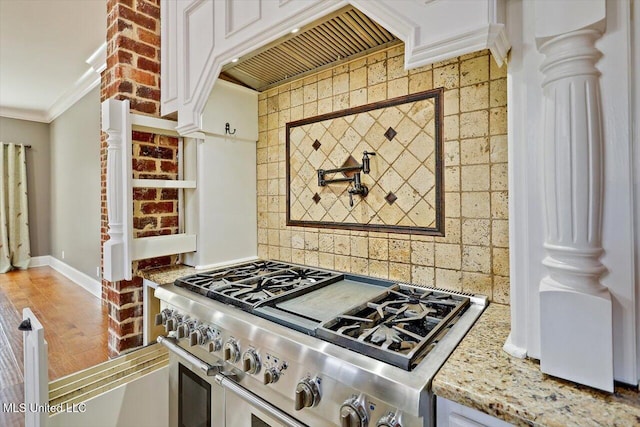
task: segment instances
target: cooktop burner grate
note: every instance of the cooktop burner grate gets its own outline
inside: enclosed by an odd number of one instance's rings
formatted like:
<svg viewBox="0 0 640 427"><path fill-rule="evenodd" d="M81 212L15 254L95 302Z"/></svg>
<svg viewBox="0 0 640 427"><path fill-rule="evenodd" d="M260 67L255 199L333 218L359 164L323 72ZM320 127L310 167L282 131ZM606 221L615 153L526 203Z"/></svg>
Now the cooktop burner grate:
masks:
<svg viewBox="0 0 640 427"><path fill-rule="evenodd" d="M407 370L411 369L432 347L444 330L469 303L469 299L465 297L441 293L436 291L400 285L396 285L372 301L363 304L327 322L317 329L317 335L324 339L384 361Z"/></svg>
<svg viewBox="0 0 640 427"><path fill-rule="evenodd" d="M290 296L296 292L308 291L335 282L343 277L338 273L317 269L300 267L272 262L264 262L238 266L221 271L209 273L203 273L178 279L175 284L213 299L238 306L248 311L266 302L270 302L284 295Z"/></svg>
<svg viewBox="0 0 640 427"><path fill-rule="evenodd" d="M243 310L306 333L407 370L411 370L428 353L455 322L470 303L469 297L438 290L388 282L375 284L380 287L380 292L354 297L350 289L360 283L382 282L376 279L351 275L351 283L342 273L270 261L259 261L193 275L177 279L176 285L223 303L236 306ZM353 302L327 316L312 319L305 316L306 311L284 304L299 297L312 297L312 292L338 282L347 287L345 298Z"/></svg>

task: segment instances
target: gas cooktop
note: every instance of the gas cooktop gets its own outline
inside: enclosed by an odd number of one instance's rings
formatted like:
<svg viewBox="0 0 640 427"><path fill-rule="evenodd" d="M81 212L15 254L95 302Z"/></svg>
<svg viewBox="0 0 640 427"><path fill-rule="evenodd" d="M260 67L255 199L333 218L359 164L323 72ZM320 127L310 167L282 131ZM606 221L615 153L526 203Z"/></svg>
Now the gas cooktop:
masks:
<svg viewBox="0 0 640 427"><path fill-rule="evenodd" d="M174 284L222 303L235 306L245 311L407 370L411 370L431 350L469 305L469 297L440 290L395 283L391 281L272 261L258 261L180 278Z"/></svg>

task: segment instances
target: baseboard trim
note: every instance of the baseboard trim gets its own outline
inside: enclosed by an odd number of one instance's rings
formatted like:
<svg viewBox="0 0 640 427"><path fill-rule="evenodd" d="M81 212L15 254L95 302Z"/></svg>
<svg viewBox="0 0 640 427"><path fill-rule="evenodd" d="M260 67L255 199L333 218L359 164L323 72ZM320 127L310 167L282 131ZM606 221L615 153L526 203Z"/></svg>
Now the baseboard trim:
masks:
<svg viewBox="0 0 640 427"><path fill-rule="evenodd" d="M50 261L51 256L46 255L44 256L31 257L30 263L29 264L29 268L45 266L50 266L51 262Z"/></svg>
<svg viewBox="0 0 640 427"><path fill-rule="evenodd" d="M101 282L65 263L51 256L40 256L38 257L32 257L28 268L45 266L49 266L72 281L86 290L98 299L102 299L102 286Z"/></svg>

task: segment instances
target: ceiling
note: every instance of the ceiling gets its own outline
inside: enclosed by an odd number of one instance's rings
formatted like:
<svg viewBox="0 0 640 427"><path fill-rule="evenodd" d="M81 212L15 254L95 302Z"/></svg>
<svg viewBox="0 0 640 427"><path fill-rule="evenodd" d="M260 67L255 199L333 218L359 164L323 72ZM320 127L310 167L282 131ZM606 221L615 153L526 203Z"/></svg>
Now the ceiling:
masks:
<svg viewBox="0 0 640 427"><path fill-rule="evenodd" d="M100 75L86 62L106 41L106 0L0 0L0 116L45 122L49 122L63 112L97 84ZM96 62L104 63L104 56Z"/></svg>
<svg viewBox="0 0 640 427"><path fill-rule="evenodd" d="M222 77L234 81L262 92L269 88L337 64L401 42L400 40L381 26L353 7L347 6L284 37L262 48L256 50L223 67Z"/></svg>

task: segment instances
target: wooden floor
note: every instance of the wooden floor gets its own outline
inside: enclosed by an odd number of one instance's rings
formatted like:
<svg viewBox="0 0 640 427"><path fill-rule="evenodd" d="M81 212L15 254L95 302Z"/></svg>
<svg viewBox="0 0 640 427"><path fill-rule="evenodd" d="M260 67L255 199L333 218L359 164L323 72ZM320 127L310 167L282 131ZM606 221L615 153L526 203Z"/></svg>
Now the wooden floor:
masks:
<svg viewBox="0 0 640 427"><path fill-rule="evenodd" d="M14 271L0 275L0 426L23 426L23 414L15 413L7 413L2 410L2 403L23 403L23 362L22 333L17 328L22 318L22 309L29 306L45 329L45 338L48 343L49 379L53 380L104 361L108 360L107 341L108 315L100 300L49 267L39 267L21 271Z"/></svg>

